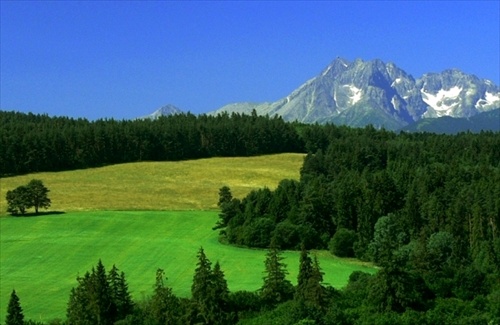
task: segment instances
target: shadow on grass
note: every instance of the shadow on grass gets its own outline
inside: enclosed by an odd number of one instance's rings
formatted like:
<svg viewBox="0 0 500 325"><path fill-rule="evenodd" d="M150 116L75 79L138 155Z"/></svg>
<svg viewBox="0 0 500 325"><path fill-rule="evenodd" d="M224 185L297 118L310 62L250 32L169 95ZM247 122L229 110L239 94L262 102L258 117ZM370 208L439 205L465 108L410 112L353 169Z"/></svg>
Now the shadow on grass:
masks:
<svg viewBox="0 0 500 325"><path fill-rule="evenodd" d="M13 217L21 218L30 217L37 217L53 215L58 215L65 214L65 212L63 211L45 211L41 212L37 212L39 213L32 212L28 212L24 214L10 215Z"/></svg>

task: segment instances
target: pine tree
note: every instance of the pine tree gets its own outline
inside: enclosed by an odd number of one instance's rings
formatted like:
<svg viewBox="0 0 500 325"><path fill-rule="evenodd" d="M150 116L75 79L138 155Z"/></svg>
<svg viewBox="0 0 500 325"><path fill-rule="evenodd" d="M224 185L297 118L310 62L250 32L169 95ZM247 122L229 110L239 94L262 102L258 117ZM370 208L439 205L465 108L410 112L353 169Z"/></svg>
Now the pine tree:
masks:
<svg viewBox="0 0 500 325"><path fill-rule="evenodd" d="M325 289L322 285L324 272L322 272L318 261L317 256L314 256L311 275L307 282L305 293L305 299L315 305L321 307L325 305L326 300L325 293Z"/></svg>
<svg viewBox="0 0 500 325"><path fill-rule="evenodd" d="M14 289L11 294L9 302L7 311L7 315L5 323L7 325L23 325L24 323L24 317L21 305L20 306L20 301Z"/></svg>
<svg viewBox="0 0 500 325"><path fill-rule="evenodd" d="M96 269L92 271L91 283L92 287L91 292L92 292L91 296L90 305L92 312L95 313L97 320L97 324L111 324L113 320L112 316L114 308L110 292L110 288L104 265L103 265L101 260L99 260Z"/></svg>
<svg viewBox="0 0 500 325"><path fill-rule="evenodd" d="M112 298L113 293L103 264L100 259L97 265L90 273L88 272L82 277L77 277L78 286L71 290L67 311L68 323L73 324L106 325L114 323L117 309Z"/></svg>
<svg viewBox="0 0 500 325"><path fill-rule="evenodd" d="M295 300L304 300L305 298L309 279L312 277L313 269L312 261L307 250L306 250L304 245L302 245L301 250L299 262L299 271L297 281L297 286L295 294Z"/></svg>
<svg viewBox="0 0 500 325"><path fill-rule="evenodd" d="M266 304L273 305L289 300L293 297L293 286L290 281L286 279L287 272L286 268L286 264L282 262L283 258L280 252L275 245L272 245L266 256L265 267L266 276L264 278L264 283L260 290L261 298Z"/></svg>
<svg viewBox="0 0 500 325"><path fill-rule="evenodd" d="M130 294L128 290L128 285L126 281L124 272L119 273L118 269L114 264L112 268L109 272L108 276L108 280L110 287L110 291L111 299L113 303L114 310L112 310L113 314L113 320L119 320L124 319L127 315L132 313L133 307L133 303Z"/></svg>
<svg viewBox="0 0 500 325"><path fill-rule="evenodd" d="M226 279L224 273L221 268L218 260L214 266L212 274L213 284L213 301L215 301L214 312L213 314L215 318L214 320L216 324L235 324L237 319L236 314L232 313L231 312L229 304L229 291Z"/></svg>
<svg viewBox="0 0 500 325"><path fill-rule="evenodd" d="M165 286L164 281L164 272L161 268L156 271L156 280L154 288L154 293L147 308L149 310L148 314L148 318L145 324L178 324L180 320L178 313L179 309L179 302L177 298L173 293L171 288Z"/></svg>
<svg viewBox="0 0 500 325"><path fill-rule="evenodd" d="M212 313L214 308L213 293L213 275L211 267L211 263L206 256L202 247L201 247L198 253L198 258L197 269L196 267L191 289L193 301L197 310L197 315L200 321L206 324L210 324L213 317Z"/></svg>

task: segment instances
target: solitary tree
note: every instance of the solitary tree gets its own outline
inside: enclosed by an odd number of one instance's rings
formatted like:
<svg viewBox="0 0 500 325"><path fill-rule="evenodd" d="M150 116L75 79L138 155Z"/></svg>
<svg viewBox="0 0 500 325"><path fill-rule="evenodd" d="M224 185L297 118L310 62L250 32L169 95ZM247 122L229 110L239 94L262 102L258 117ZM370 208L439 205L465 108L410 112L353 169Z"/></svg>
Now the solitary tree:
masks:
<svg viewBox="0 0 500 325"><path fill-rule="evenodd" d="M5 323L7 325L23 325L24 323L24 317L20 303L19 299L15 291L16 290L13 290L10 298L7 311L7 315Z"/></svg>
<svg viewBox="0 0 500 325"><path fill-rule="evenodd" d="M30 202L30 206L35 207L35 213L38 214L39 208L46 208L50 207L51 201L47 195L49 191L44 185L42 181L37 179L34 179L29 182L27 186L29 195Z"/></svg>
<svg viewBox="0 0 500 325"><path fill-rule="evenodd" d="M26 185L20 186L13 190L6 193L6 199L8 204L7 211L14 215L21 214L25 214L26 210L33 207L35 208L35 213L38 214L39 208L46 208L50 207L51 201L47 194L50 191L46 188L41 180L33 179Z"/></svg>

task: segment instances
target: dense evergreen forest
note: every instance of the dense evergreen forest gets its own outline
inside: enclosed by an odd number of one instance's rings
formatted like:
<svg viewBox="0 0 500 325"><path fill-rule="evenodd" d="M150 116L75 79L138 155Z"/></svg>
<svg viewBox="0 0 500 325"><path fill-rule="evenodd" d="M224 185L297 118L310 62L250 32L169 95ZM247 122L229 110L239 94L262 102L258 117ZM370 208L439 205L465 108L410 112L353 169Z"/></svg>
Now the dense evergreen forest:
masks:
<svg viewBox="0 0 500 325"><path fill-rule="evenodd" d="M275 153L292 152L303 152L303 146L294 126L278 118L261 117L256 115L222 114L215 116L184 114L164 117L154 120L147 119L137 120L99 120L91 122L85 119L76 119L0 111L0 176L15 175L34 172L72 170L127 162L181 160L203 158L218 156L248 156Z"/></svg>
<svg viewBox="0 0 500 325"><path fill-rule="evenodd" d="M299 125L286 123L278 118L238 115L200 116L178 115L157 120L117 121L87 121L3 112L1 116L1 166L3 175L37 171L82 168L114 163L144 160L174 160L216 156L251 155L291 151L307 152L299 180L283 180L275 190L264 188L253 191L243 198L234 198L228 186L219 190L220 221L213 227L220 230L220 240L231 244L270 249L263 264L263 287L257 292L230 292L224 278L223 266L211 263L201 248L198 254L198 261L194 273L191 298L177 298L164 283L164 272L158 269L152 296L142 301L132 301L127 291L125 276L113 267L108 275L101 263L77 281L68 301L67 324L397 324L500 324L500 133L484 132L477 134L439 135L427 133L395 133L368 127L361 129L330 125ZM358 272L352 274L346 287L339 291L323 283L321 267L309 250L327 248L335 255L371 261L381 268L375 275ZM301 249L299 276L294 287L286 276L288 269L279 252L284 249ZM19 315L20 300L13 291L8 314Z"/></svg>

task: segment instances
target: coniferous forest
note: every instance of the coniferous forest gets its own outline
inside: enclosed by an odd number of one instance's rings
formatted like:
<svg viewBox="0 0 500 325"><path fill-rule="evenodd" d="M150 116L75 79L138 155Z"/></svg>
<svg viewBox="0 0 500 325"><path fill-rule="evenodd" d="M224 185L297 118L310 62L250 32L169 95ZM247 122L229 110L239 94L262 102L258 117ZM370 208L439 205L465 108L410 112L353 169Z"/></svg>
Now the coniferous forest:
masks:
<svg viewBox="0 0 500 325"><path fill-rule="evenodd" d="M68 295L67 319L58 323L77 324L449 324L500 324L500 133L489 132L442 135L427 133L397 133L376 129L370 126L360 129L331 125L304 125L285 123L282 119L239 114L211 116L179 115L152 120L121 121L103 120L93 122L28 114L0 112L0 156L1 176L43 171L55 171L145 160L177 160L217 156L241 156L283 152L307 152L299 180L284 180L273 190L265 188L252 191L244 198L233 197L229 186L222 187L219 192L220 219L214 227L223 243L267 249L262 288L256 292L230 292L224 277L224 265L212 263L200 247L189 299L176 297L164 281L168 275L159 270L152 277L153 290L150 297L140 301L133 301L128 291L125 275L114 265L108 274L100 261L91 271L76 280L74 289ZM375 275L359 272L352 273L346 288L335 289L321 282L323 274L312 249L327 249L339 257L353 257L374 263L380 268ZM279 253L286 249L301 250L300 266L296 286L287 279L287 265ZM22 318L22 299L13 291L6 324L38 324Z"/></svg>

